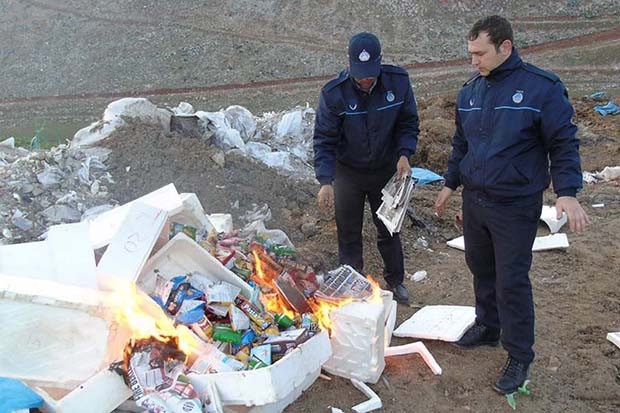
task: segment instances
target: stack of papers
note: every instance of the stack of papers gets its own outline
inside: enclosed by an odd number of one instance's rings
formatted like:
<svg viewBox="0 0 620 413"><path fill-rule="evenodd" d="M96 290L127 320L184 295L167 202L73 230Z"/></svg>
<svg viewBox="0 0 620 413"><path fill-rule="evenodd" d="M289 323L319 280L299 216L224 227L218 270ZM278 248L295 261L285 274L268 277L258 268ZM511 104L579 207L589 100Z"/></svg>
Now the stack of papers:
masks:
<svg viewBox="0 0 620 413"><path fill-rule="evenodd" d="M412 192L415 185L411 175L407 175L399 180L397 171L382 190L382 198L383 202L376 212L377 216L384 224L392 235L396 233L400 232L404 219Z"/></svg>

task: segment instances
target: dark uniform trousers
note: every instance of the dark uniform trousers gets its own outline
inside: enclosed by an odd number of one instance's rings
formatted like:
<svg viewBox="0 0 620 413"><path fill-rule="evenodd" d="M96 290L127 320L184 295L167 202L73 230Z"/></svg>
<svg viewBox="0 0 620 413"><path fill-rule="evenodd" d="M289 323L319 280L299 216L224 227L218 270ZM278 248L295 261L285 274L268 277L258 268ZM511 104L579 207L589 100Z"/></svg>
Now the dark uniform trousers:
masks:
<svg viewBox="0 0 620 413"><path fill-rule="evenodd" d="M503 346L511 356L525 363L531 363L534 358L533 346L534 342L534 312L532 292L529 276L532 260L532 248L542 207L542 193L507 204L489 201L478 193L465 190L463 194L463 228L466 251L466 262L474 277L474 286L477 321L489 327L501 329L501 341Z"/></svg>
<svg viewBox="0 0 620 413"><path fill-rule="evenodd" d="M367 198L371 208L373 222L377 229L377 245L384 263L384 277L386 282L393 287L403 282L404 274L404 258L400 238L398 233L391 235L385 226L375 214L382 202L382 189L395 172L394 165L378 170L361 170L350 168L337 161L334 179L335 205L339 255L340 264L348 264L363 274L363 260L362 231L364 216L365 202Z"/></svg>

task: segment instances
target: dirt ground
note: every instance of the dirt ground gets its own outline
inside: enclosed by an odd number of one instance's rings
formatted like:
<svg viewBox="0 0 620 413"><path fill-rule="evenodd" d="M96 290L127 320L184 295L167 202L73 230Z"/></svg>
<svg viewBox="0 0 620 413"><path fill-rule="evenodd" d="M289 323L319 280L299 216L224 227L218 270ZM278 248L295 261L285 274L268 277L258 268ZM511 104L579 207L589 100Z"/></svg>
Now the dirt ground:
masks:
<svg viewBox="0 0 620 413"><path fill-rule="evenodd" d="M593 222L587 231L580 234L569 233L570 248L565 251L536 252L531 273L537 317L535 350L537 354L531 375L531 396L517 397L518 410L530 412L617 412L620 408L620 350L606 340L606 333L620 329L620 309L618 235L620 231L620 181L586 185L579 198ZM164 133L159 128L133 123L118 131L104 143L114 150L109 161L112 174L118 182L112 193L118 201L125 202L174 181L179 192L196 192L207 212L228 212L233 214L235 226L243 226L240 215L257 205L268 204L274 217L266 226L284 230L299 250L299 254L319 271L337 266L335 223L333 217L319 212L316 205L317 184L290 181L270 169L246 159L227 155L225 167L217 167L210 158L219 150L195 139ZM382 380L370 387L382 398L384 412L430 411L435 412L471 411L480 412L511 411L507 401L490 389L506 357L503 349L462 350L444 342L426 341L427 346L443 369L442 376L434 376L418 355L388 358ZM460 208L460 197L453 197L449 212L441 218L432 216L432 206L440 186L431 185L416 187L411 204L423 227L413 226L407 220L402 233L407 271L427 270L428 278L420 283L405 281L414 298L412 306L398 306L397 326L423 306L440 304L473 305L472 279L465 265L463 252L446 247L445 241L460 235L451 220ZM593 102L578 98L574 103L580 131L584 170L595 171L617 163L620 158L620 117L602 117L591 110ZM442 172L450 149L454 106L453 95L420 101L421 134L419 150L411 163ZM331 381L319 379L294 403L286 409L287 413L328 411L328 405L346 410L365 399L347 380L334 376ZM374 245L375 232L368 213L364 234L367 273L381 274L381 261ZM300 230L304 223L315 224L316 233ZM413 340L393 338L392 345L405 344ZM539 235L547 235L549 230L541 225ZM550 190L546 197L551 203L554 199ZM591 206L604 203L603 209Z"/></svg>

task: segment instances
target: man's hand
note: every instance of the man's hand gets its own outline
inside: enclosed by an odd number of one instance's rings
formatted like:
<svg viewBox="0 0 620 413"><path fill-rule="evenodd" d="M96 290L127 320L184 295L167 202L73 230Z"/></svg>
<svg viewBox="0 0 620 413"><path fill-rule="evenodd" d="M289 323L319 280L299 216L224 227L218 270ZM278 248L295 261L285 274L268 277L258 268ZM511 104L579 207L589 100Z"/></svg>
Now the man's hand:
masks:
<svg viewBox="0 0 620 413"><path fill-rule="evenodd" d="M411 173L411 166L410 166L408 158L405 156L400 156L400 157L397 163L397 167L398 179L403 179L406 175L410 175Z"/></svg>
<svg viewBox="0 0 620 413"><path fill-rule="evenodd" d="M435 210L435 214L437 215L441 215L445 210L446 205L448 200L452 194L453 190L447 187L444 187L440 192L437 197L434 208Z"/></svg>
<svg viewBox="0 0 620 413"><path fill-rule="evenodd" d="M332 185L322 185L318 193L318 206L322 211L327 212L330 210L334 203L334 191Z"/></svg>
<svg viewBox="0 0 620 413"><path fill-rule="evenodd" d="M576 198L568 196L563 196L556 199L557 220L561 218L563 211L567 214L569 225L572 232L582 232L590 222L590 220L587 214L581 206Z"/></svg>

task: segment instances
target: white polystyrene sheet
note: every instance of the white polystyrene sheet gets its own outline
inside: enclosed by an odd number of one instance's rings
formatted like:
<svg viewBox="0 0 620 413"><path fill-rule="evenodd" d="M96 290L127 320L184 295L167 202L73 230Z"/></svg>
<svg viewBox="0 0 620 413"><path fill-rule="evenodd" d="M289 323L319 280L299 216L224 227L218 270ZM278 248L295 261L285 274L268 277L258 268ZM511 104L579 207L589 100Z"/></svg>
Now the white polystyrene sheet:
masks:
<svg viewBox="0 0 620 413"><path fill-rule="evenodd" d="M77 223L57 225L50 227L46 241L50 250L50 254L57 281L66 284L95 289L97 288L96 273L96 265L94 252L89 242L89 227L88 223Z"/></svg>
<svg viewBox="0 0 620 413"><path fill-rule="evenodd" d="M225 267L214 257L198 244L183 233L179 233L173 239L169 241L147 261L137 281L138 286L149 295L154 292L157 275L156 270L163 276L170 279L178 275L190 273L196 271L212 276L241 288L242 294L249 299L252 295L252 288L240 278Z"/></svg>
<svg viewBox="0 0 620 413"><path fill-rule="evenodd" d="M462 236L461 236L448 241L447 240L447 245L453 248L458 249L462 251L465 251L464 237Z"/></svg>
<svg viewBox="0 0 620 413"><path fill-rule="evenodd" d="M101 248L109 243L120 228L132 205L139 202L165 211L170 215L177 214L183 210L183 203L174 185L172 183L130 202L101 214L94 218L90 223L90 240L93 249Z"/></svg>
<svg viewBox="0 0 620 413"><path fill-rule="evenodd" d="M113 290L120 279L134 283L137 278L162 230L166 221L167 215L163 210L139 202L131 205L130 209L125 217L120 228L113 238L97 266L97 276L98 284L101 289Z"/></svg>
<svg viewBox="0 0 620 413"><path fill-rule="evenodd" d="M88 224L83 223L57 225L50 227L47 239L43 241L8 245L0 247L0 274L33 278L41 280L57 281L65 284L88 288L96 288L95 267L95 258L88 239Z"/></svg>
<svg viewBox="0 0 620 413"><path fill-rule="evenodd" d="M475 323L475 308L468 306L435 305L433 306L425 306L404 322L393 332L394 336L401 337L412 337L426 339L431 339L452 342L459 340L466 330Z"/></svg>
<svg viewBox="0 0 620 413"><path fill-rule="evenodd" d="M620 348L620 332L613 332L607 334L607 340L608 340Z"/></svg>
<svg viewBox="0 0 620 413"><path fill-rule="evenodd" d="M0 273L13 276L36 275L45 279L53 279L57 276L54 272L47 241L33 242L0 246Z"/></svg>
<svg viewBox="0 0 620 413"><path fill-rule="evenodd" d="M557 219L557 211L555 206L551 206L543 205L540 219L547 224L552 234L556 233L567 221L567 216L564 211L560 219Z"/></svg>
<svg viewBox="0 0 620 413"><path fill-rule="evenodd" d="M41 384L48 383L57 387L73 387L82 383L100 370L102 362L106 355L108 330L105 320L89 313L82 308L65 308L32 302L26 302L13 299L1 298L0 303L0 318L2 326L2 340L0 340L0 376L35 382Z"/></svg>
<svg viewBox="0 0 620 413"><path fill-rule="evenodd" d="M566 234L562 233L557 233L546 236L536 237L532 249L533 252L555 249L565 249L569 247L568 239ZM465 251L464 237L461 236L454 239L447 241L447 245L453 248Z"/></svg>
<svg viewBox="0 0 620 413"><path fill-rule="evenodd" d="M546 236L536 237L531 251L541 251L555 249L565 249L569 247L568 239L566 234L562 233L557 233Z"/></svg>

